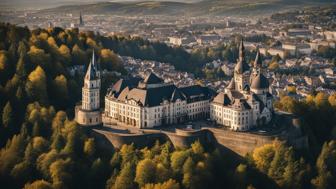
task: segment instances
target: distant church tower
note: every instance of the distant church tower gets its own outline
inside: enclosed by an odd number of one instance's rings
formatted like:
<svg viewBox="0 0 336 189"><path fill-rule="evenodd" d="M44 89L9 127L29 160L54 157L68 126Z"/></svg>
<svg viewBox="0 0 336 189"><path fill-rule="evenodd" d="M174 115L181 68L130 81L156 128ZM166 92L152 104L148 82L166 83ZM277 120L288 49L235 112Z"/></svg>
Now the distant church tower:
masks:
<svg viewBox="0 0 336 189"><path fill-rule="evenodd" d="M84 26L84 23L81 12L80 11L79 22L79 26Z"/></svg>
<svg viewBox="0 0 336 189"><path fill-rule="evenodd" d="M93 52L91 61L90 61L84 80L84 85L82 88L82 102L81 106L77 106L75 112L75 118L77 122L81 125L87 126L91 126L100 125L102 122L101 114L100 109L100 93L101 83L100 72L99 67L96 62L94 52Z"/></svg>

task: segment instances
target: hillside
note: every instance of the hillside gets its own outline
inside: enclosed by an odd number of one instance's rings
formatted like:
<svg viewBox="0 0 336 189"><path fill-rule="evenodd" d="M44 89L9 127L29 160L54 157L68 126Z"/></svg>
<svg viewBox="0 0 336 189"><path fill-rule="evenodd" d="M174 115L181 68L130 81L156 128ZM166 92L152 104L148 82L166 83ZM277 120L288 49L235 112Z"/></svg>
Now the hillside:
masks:
<svg viewBox="0 0 336 189"><path fill-rule="evenodd" d="M317 1L313 0L252 0L254 1L246 0L206 0L193 3L152 1L136 2L108 2L91 4L64 6L43 10L42 12L48 13L57 12L68 12L79 11L95 14L107 14L130 15L184 15L189 16L212 15L241 15L245 16L252 15L260 15L271 14L277 12L285 11L296 9L301 9L305 7L336 5L336 2L329 0L321 0Z"/></svg>

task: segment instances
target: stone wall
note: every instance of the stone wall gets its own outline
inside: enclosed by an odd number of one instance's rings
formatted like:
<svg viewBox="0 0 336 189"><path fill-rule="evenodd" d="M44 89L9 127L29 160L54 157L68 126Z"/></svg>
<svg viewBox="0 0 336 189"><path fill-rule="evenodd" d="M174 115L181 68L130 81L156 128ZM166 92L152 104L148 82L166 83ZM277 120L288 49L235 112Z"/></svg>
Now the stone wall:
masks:
<svg viewBox="0 0 336 189"><path fill-rule="evenodd" d="M251 152L256 148L271 143L276 139L285 141L297 148L305 148L308 146L307 137L301 134L300 127L297 123L297 119L290 119L285 122L289 124L289 121L295 121L295 124L287 127L273 135L266 135L248 132L239 132L209 127L203 127L201 130L175 129L175 132L152 130L144 130L143 133L119 133L98 128L92 130L95 135L100 135L100 138L104 138L115 148L120 148L124 144L134 144L138 147L143 147L154 144L156 140L163 142L169 140L176 147L185 147L189 146L194 142L198 140L203 144L217 144L241 156L245 156L247 153Z"/></svg>

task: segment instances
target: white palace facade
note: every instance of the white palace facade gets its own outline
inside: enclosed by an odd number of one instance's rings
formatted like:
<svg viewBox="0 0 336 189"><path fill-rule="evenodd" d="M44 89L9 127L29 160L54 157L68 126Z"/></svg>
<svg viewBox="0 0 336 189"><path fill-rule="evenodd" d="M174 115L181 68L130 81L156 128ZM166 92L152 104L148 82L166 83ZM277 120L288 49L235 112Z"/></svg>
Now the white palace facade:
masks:
<svg viewBox="0 0 336 189"><path fill-rule="evenodd" d="M187 87L179 88L170 83L164 83L164 81L153 73L151 73L143 80L137 78L121 79L115 83L108 93L105 98L105 105L104 120L112 124L133 126L139 128L151 128L164 125L177 124L191 120L204 119L209 117L210 105L210 101L213 95L210 89L196 85Z"/></svg>
<svg viewBox="0 0 336 189"><path fill-rule="evenodd" d="M241 131L248 130L257 125L267 124L272 119L273 105L273 98L269 91L269 83L267 78L263 75L262 60L258 51L252 70L247 63L244 56L244 46L242 41L239 50L239 58L234 70L234 76L224 92L219 93L212 101L210 107L210 118L218 124L230 127L233 130Z"/></svg>

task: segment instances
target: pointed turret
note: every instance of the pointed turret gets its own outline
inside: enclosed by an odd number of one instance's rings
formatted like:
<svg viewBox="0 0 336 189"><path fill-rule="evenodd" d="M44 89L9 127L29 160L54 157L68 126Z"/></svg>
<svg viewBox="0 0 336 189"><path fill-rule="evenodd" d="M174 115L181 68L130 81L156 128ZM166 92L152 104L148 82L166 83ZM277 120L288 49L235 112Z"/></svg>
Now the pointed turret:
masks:
<svg viewBox="0 0 336 189"><path fill-rule="evenodd" d="M97 77L100 78L100 68L98 63L96 62L94 49L93 49L91 62L93 67L94 67L94 68L96 72Z"/></svg>
<svg viewBox="0 0 336 189"><path fill-rule="evenodd" d="M259 50L257 50L256 58L255 59L254 64L254 68L261 68L262 66L262 61L261 56Z"/></svg>
<svg viewBox="0 0 336 189"><path fill-rule="evenodd" d="M95 68L92 64L92 62L90 62L86 73L85 78L87 80L95 80L97 77Z"/></svg>
<svg viewBox="0 0 336 189"><path fill-rule="evenodd" d="M239 50L239 60L243 60L245 57L245 53L244 52L245 48L244 47L243 40L242 38L240 43Z"/></svg>
<svg viewBox="0 0 336 189"><path fill-rule="evenodd" d="M248 64L246 63L244 51L244 46L243 41L242 39L240 44L239 51L239 58L236 66L235 67L235 72L239 74L243 74L244 72L249 70L250 68Z"/></svg>

